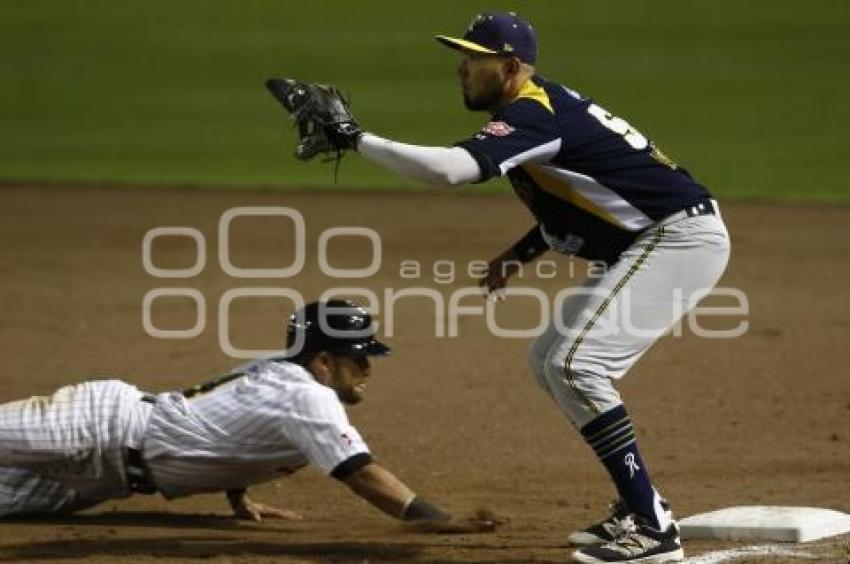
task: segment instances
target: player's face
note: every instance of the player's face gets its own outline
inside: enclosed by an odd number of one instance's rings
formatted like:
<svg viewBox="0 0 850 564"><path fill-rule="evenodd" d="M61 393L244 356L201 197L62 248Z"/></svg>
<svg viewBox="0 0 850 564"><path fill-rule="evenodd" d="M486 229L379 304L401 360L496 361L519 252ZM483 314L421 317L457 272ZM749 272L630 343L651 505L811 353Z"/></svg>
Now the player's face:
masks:
<svg viewBox="0 0 850 564"><path fill-rule="evenodd" d="M497 55L473 53L465 53L458 68L458 72L462 87L464 103L467 109L474 111L493 110L499 106L505 95L507 76L505 65L505 58Z"/></svg>
<svg viewBox="0 0 850 564"><path fill-rule="evenodd" d="M336 392L341 402L348 404L355 404L361 402L365 392L366 382L370 374L370 368L368 358L364 356L347 356L333 355L334 362L331 370L330 385Z"/></svg>

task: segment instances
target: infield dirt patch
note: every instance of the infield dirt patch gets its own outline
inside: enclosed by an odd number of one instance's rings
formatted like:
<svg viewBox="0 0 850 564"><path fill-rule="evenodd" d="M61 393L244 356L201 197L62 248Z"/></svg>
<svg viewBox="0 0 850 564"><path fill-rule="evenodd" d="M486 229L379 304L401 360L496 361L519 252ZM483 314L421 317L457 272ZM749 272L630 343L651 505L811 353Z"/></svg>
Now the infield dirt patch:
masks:
<svg viewBox="0 0 850 564"><path fill-rule="evenodd" d="M465 271L469 261L490 259L532 225L526 210L513 196L459 196L442 193L322 193L126 190L79 188L0 188L3 220L0 224L0 341L4 370L0 402L48 392L62 385L103 376L118 376L151 391L185 388L240 363L221 352L218 306L226 291L241 287L288 288L313 299L330 286L358 286L383 294L386 288L428 287L448 301L453 292L475 283ZM310 469L253 491L256 499L302 512L305 521L237 524L228 519L224 496L200 496L168 503L159 497L134 496L64 520L0 522L0 560L126 561L215 559L224 562L427 562L563 562L566 533L601 516L614 492L595 457L529 375L525 360L528 340L492 337L481 315L460 317L457 338L435 337L434 305L423 297L398 300L389 341L395 354L375 362L367 401L349 413L379 459L422 494L460 513L485 506L510 519L497 533L474 536L428 536L411 533L349 494L344 487ZM749 301L749 315L711 319L705 326L729 328L746 319L749 330L735 339L704 339L689 332L660 341L620 384L654 478L680 515L745 504L819 506L850 512L850 350L849 239L850 207L729 204L722 207L732 238L732 260L720 285L742 289ZM218 257L218 223L223 212L237 206L285 206L298 210L306 220L306 260L300 275L284 279L236 279L223 273ZM376 274L364 279L332 279L321 272L316 255L319 235L329 227L367 225L381 236L382 261ZM165 340L149 336L142 327L142 297L156 286L194 288L204 296L207 316L204 330L195 339ZM146 231L159 226L191 226L204 234L207 262L197 277L158 280L143 269L142 242ZM239 268L273 268L293 261L292 225L284 218L236 218L231 225L229 260ZM238 349L280 348L283 322L292 305L283 298L242 298L231 302L228 338ZM158 328L186 329L196 322L195 304L188 298L159 298L151 309L151 322ZM558 273L552 279L527 273L522 283L552 296L583 278L586 264L550 254ZM196 261L195 243L185 236L156 239L151 258L158 268L190 268ZM367 267L373 254L368 239L341 236L328 242L329 263L338 268ZM498 306L497 319L501 326L520 329L537 325L539 304L519 295ZM847 562L850 540L846 537L802 548L829 561ZM736 545L732 543L686 543L689 556ZM480 297L468 296L462 305L483 305ZM421 266L419 278L409 278L413 264Z"/></svg>

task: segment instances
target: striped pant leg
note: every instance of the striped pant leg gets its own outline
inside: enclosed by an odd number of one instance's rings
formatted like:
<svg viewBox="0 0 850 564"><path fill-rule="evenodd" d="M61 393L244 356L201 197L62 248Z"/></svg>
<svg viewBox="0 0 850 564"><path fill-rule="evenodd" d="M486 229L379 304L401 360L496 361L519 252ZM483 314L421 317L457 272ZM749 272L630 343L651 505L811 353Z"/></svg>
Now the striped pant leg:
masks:
<svg viewBox="0 0 850 564"><path fill-rule="evenodd" d="M62 387L50 396L39 396L0 405L0 516L15 513L48 513L72 511L93 505L107 499L129 495L124 474L123 447L126 414L140 394L135 388L119 381L97 381Z"/></svg>
<svg viewBox="0 0 850 564"><path fill-rule="evenodd" d="M532 342L529 348L527 359L529 368L537 383L550 397L554 397L545 374L545 363L548 352L554 342L557 338L557 333L553 323L550 323L544 332Z"/></svg>
<svg viewBox="0 0 850 564"><path fill-rule="evenodd" d="M621 403L620 397L611 380L609 366L599 359L595 360L584 354L577 358L577 346L588 342L589 332L585 330L594 312L598 310L611 292L611 271L601 277L587 279L583 284L568 291L560 308L556 313L557 335L546 351L543 363L544 376L552 396L561 410L574 425L579 428L602 412ZM597 325L597 337L601 338L601 331Z"/></svg>
<svg viewBox="0 0 850 564"><path fill-rule="evenodd" d="M548 352L545 364L545 375L556 401L571 421L579 428L622 403L613 383L627 372L635 362L691 308L714 287L725 269L729 254L729 243L725 228L717 216L701 216L650 230L637 240L604 275L580 288L583 294L566 298L561 313L562 328Z"/></svg>
<svg viewBox="0 0 850 564"><path fill-rule="evenodd" d="M573 292L566 296L563 303L553 315L545 331L531 343L528 353L528 365L539 386L551 397L555 399L553 390L549 382L547 365L552 362L551 353L559 347L570 331L564 331L564 327L573 327L577 325L579 316L587 309L595 288L599 282L599 278L589 278Z"/></svg>
<svg viewBox="0 0 850 564"><path fill-rule="evenodd" d="M49 477L35 470L29 468L9 467L0 467L0 518L15 515L43 515L61 512L64 507L70 507L74 505L78 497L78 492L60 479Z"/></svg>
<svg viewBox="0 0 850 564"><path fill-rule="evenodd" d="M93 412L93 404L85 384L63 386L50 396L36 396L0 405L0 465L19 467L50 467L71 461L93 446L91 423Z"/></svg>

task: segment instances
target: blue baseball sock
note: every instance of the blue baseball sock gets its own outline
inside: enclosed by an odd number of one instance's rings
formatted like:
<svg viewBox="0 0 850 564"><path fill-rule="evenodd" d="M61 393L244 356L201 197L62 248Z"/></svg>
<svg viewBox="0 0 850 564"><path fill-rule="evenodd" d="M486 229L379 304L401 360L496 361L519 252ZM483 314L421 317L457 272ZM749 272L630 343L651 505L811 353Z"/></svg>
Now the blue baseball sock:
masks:
<svg viewBox="0 0 850 564"><path fill-rule="evenodd" d="M621 498L632 512L646 518L655 529L665 530L670 526L670 521L660 504L660 497L652 485L645 465L638 450L633 426L624 406L620 405L599 416L580 429L585 440L593 449L608 471L615 484Z"/></svg>

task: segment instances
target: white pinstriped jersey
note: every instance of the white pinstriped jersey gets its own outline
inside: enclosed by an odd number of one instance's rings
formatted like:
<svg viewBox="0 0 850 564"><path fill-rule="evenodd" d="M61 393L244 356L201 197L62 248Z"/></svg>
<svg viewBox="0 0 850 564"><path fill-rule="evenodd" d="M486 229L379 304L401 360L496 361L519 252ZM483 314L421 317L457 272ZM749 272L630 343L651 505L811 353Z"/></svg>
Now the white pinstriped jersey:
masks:
<svg viewBox="0 0 850 564"><path fill-rule="evenodd" d="M236 489L277 478L310 463L326 474L352 456L370 451L361 436L351 424L335 392L316 381L310 373L299 365L286 362L262 360L241 368L247 375L224 384L201 396L189 399L177 392L160 394L149 420L143 446L144 456L157 486L165 497L171 498L198 493Z"/></svg>

